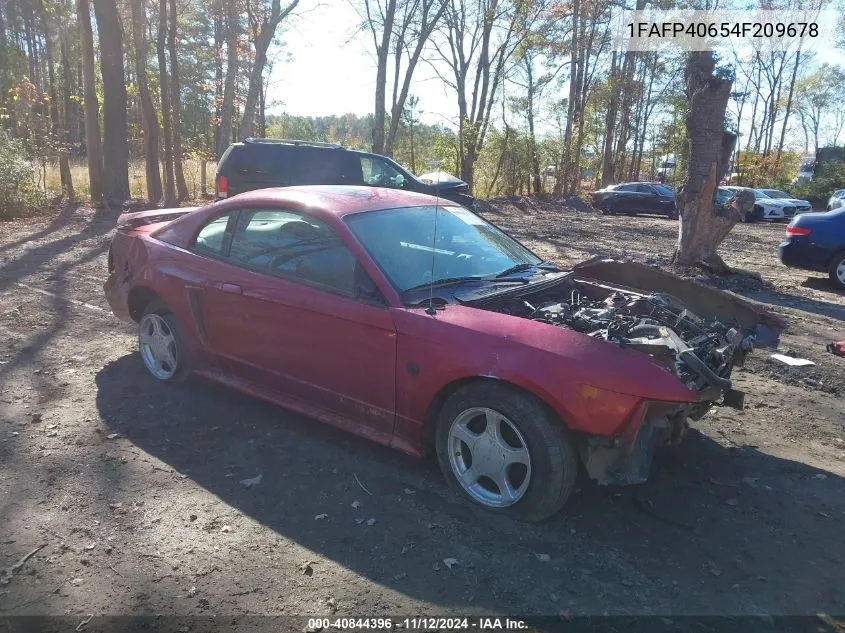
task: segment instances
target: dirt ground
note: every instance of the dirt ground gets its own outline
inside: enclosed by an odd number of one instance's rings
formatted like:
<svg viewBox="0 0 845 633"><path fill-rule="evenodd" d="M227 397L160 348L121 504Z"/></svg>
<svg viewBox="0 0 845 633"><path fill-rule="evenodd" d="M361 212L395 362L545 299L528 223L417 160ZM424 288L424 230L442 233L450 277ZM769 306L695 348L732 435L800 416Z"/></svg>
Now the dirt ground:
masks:
<svg viewBox="0 0 845 633"><path fill-rule="evenodd" d="M757 350L734 380L748 394L745 410L714 408L678 448L659 454L649 484L633 488L602 488L584 480L561 515L542 525L523 525L468 508L446 488L433 462L420 462L201 380L165 386L147 376L137 355L135 332L110 315L101 290L114 218L81 206L51 218L0 225L0 568L0 616L35 614L72 616L70 630L89 615L158 614L235 616L244 614L351 615L517 614L522 615L660 615L656 630L672 630L670 615L845 615L845 361L825 351L825 343L845 338L845 299L822 279L781 267L775 256L783 225L738 225L721 250L729 264L762 272L763 279L706 280L762 302L790 321L781 348L816 362L811 369L787 370ZM662 218L606 217L517 200L490 206L485 215L544 256L567 265L597 254L630 258L668 266L677 224ZM240 482L259 475L261 483L248 488ZM20 565L23 556L44 546Z"/></svg>

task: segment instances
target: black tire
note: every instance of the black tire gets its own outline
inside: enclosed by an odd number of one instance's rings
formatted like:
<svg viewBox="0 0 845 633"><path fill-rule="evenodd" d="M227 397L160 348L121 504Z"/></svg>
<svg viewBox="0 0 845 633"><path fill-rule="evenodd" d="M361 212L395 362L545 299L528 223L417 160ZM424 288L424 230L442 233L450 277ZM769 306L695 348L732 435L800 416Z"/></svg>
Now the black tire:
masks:
<svg viewBox="0 0 845 633"><path fill-rule="evenodd" d="M845 266L845 251L841 251L833 256L828 268L828 273L833 286L840 290L845 290L845 279L840 279L838 272L839 266Z"/></svg>
<svg viewBox="0 0 845 633"><path fill-rule="evenodd" d="M477 506L521 521L536 522L549 518L563 507L575 485L579 467L577 451L565 425L537 398L513 386L492 382L476 382L460 388L446 402L439 413L436 431L436 450L440 467L449 484L465 498ZM476 499L460 484L454 471L449 455L450 429L463 413L473 408L488 408L502 415L517 428L525 442L531 465L530 475L525 492L514 504L501 507L492 507Z"/></svg>
<svg viewBox="0 0 845 633"><path fill-rule="evenodd" d="M189 377L191 373L190 356L179 324L169 307L163 302L159 300L154 300L147 305L139 321L138 342L140 355L145 368L151 376L163 382L178 382L183 381ZM175 365L167 376L158 375L151 369L143 349L142 340L143 329L147 323L147 318L151 315L159 316L173 337L173 345L176 361Z"/></svg>

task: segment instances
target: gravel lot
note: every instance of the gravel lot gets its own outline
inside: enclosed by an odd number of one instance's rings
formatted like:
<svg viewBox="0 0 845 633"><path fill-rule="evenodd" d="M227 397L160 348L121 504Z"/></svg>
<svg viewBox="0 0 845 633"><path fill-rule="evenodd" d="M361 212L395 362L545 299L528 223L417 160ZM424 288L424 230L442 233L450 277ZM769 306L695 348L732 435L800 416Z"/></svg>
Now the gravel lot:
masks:
<svg viewBox="0 0 845 633"><path fill-rule="evenodd" d="M845 613L845 408L845 361L824 351L826 343L845 338L845 298L822 279L784 268L775 256L783 225L738 225L721 250L728 264L761 272L764 278L702 279L762 302L790 321L781 347L816 362L815 368L787 371L759 350L734 379L748 393L745 411L716 408L700 421L679 448L659 454L650 483L636 488L600 488L584 480L562 515L542 525L527 526L471 510L446 489L433 462L419 462L201 380L162 386L147 376L135 351L135 332L110 315L101 290L114 218L81 206L58 217L0 224L0 567L9 571L0 587L0 615L72 615L73 628L90 614L265 615L403 615L488 613L530 615L804 615ZM513 199L493 203L484 214L542 255L567 265L597 254L631 258L667 266L678 228L664 218L607 217ZM9 570L26 554L44 545L16 571ZM261 484L247 488L239 482L261 474Z"/></svg>

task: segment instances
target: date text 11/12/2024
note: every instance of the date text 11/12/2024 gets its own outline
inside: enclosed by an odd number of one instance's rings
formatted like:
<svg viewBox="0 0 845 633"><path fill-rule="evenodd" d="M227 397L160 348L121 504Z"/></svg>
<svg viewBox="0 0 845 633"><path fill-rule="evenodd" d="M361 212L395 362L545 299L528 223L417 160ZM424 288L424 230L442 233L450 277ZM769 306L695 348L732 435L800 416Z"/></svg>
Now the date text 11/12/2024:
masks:
<svg viewBox="0 0 845 633"><path fill-rule="evenodd" d="M391 630L424 631L477 630L481 631L510 630L524 630L529 628L524 620L502 617L483 617L416 617L394 618L360 618L356 617L342 618L308 618L307 631L344 630Z"/></svg>

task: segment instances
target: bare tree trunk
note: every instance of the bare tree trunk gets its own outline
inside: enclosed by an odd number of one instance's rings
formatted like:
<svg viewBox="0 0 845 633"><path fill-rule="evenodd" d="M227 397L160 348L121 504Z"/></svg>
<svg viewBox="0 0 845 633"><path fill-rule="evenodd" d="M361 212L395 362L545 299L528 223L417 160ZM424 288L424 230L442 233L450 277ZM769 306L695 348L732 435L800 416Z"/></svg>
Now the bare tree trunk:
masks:
<svg viewBox="0 0 845 633"><path fill-rule="evenodd" d="M168 77L166 56L167 22L167 0L159 0L159 24L157 38L157 54L159 69L159 81L163 138L164 170L164 205L168 207L176 205L177 200L175 182L170 100L169 93L171 84Z"/></svg>
<svg viewBox="0 0 845 633"><path fill-rule="evenodd" d="M212 9L213 12L214 50L218 52L215 57L214 68L215 66L215 100L214 133L213 139L212 152L216 153L221 144L222 135L222 109L224 80L222 56L218 53L222 50L224 44L223 29L223 13L222 0L215 0Z"/></svg>
<svg viewBox="0 0 845 633"><path fill-rule="evenodd" d="M400 70L401 52L408 43L404 41L400 42L394 42L395 52L395 76L390 123L384 145L384 153L392 157L402 115L409 94L412 78L425 46L428 42L434 29L440 21L448 5L449 0L422 0L421 15L415 30L416 43L410 55L401 87L397 94L398 77ZM432 16L430 13L434 6L438 7L436 12ZM403 24L404 28L411 24Z"/></svg>
<svg viewBox="0 0 845 633"><path fill-rule="evenodd" d="M65 143L66 134L63 130L60 120L58 95L56 84L55 64L53 54L53 34L47 11L42 0L40 4L42 25L44 33L45 56L47 60L50 103L49 107L52 138L57 147L61 186L63 195L69 200L73 199L74 194L67 150Z"/></svg>
<svg viewBox="0 0 845 633"><path fill-rule="evenodd" d="M775 163L776 167L779 165L783 148L788 121L792 110L794 91L801 55L800 43L796 53L796 57L790 82L788 95L784 117L781 130L780 138L777 147L776 159Z"/></svg>
<svg viewBox="0 0 845 633"><path fill-rule="evenodd" d="M688 54L685 74L688 108L686 119L689 147L689 157L684 184L676 197L680 216L677 248L673 258L675 263L683 265L704 265L722 272L730 271L717 253L718 246L741 217L743 208L727 208L723 215L717 215L713 202L714 191L735 144L736 136L724 131L724 119L733 79L719 77L716 73L716 62L712 52L697 51ZM713 139L722 139L721 144Z"/></svg>
<svg viewBox="0 0 845 633"><path fill-rule="evenodd" d="M103 83L104 138L103 149L105 180L105 194L108 201L115 204L122 204L130 195L128 172L128 160L129 156L127 118L127 98L123 57L123 45L122 28L116 6L115 0L94 0L95 16L97 21L101 55L101 67Z"/></svg>
<svg viewBox="0 0 845 633"><path fill-rule="evenodd" d="M67 27L63 25L61 28L61 40L62 78L64 103L63 114L63 121L61 137L61 150L64 161L64 167L67 171L66 178L66 194L69 200L76 199L72 176L69 164L68 155L70 144L71 116L71 105L73 101L71 97L71 88L69 58L69 40L67 31Z"/></svg>
<svg viewBox="0 0 845 633"><path fill-rule="evenodd" d="M141 104L145 151L145 166L147 193L148 201L152 204L158 204L161 200L163 194L159 161L159 126L155 108L149 89L147 70L147 60L149 49L146 37L146 28L147 22L145 5L141 2L130 2L131 6L133 25L133 36L136 55L136 70L140 102Z"/></svg>
<svg viewBox="0 0 845 633"><path fill-rule="evenodd" d="M173 146L174 172L177 196L179 201L186 200L189 196L183 169L183 156L181 136L181 86L179 70L179 59L177 53L177 13L175 0L170 0L170 21L168 33L168 43L171 73L171 89L170 93L171 109L171 119Z"/></svg>
<svg viewBox="0 0 845 633"><path fill-rule="evenodd" d="M573 167L572 145L573 127L576 109L578 105L578 88L577 84L579 52L579 36L580 10L581 4L580 0L573 0L572 9L571 63L570 70L570 85L567 109L567 120L564 138L561 173L555 187L555 195L559 196L565 192L569 191Z"/></svg>
<svg viewBox="0 0 845 633"><path fill-rule="evenodd" d="M387 0L386 10L383 17L384 21L382 28L381 40L379 43L374 30L373 34L377 58L377 68L372 145L372 152L377 153L384 153L385 142L386 96L387 67L389 48L395 17L397 0ZM369 1L367 3L367 13L370 13Z"/></svg>
<svg viewBox="0 0 845 633"><path fill-rule="evenodd" d="M84 107L86 150L89 178L89 183L91 199L96 203L102 201L104 193L103 161L99 121L99 104L96 91L95 67L93 43L93 35L90 14L89 0L77 0L77 12L83 61Z"/></svg>
<svg viewBox="0 0 845 633"><path fill-rule="evenodd" d="M262 77L267 61L267 52L279 25L298 5L299 0L292 0L285 9L281 9L281 0L273 0L269 16L265 18L260 26L254 33L255 59L249 77L249 86L239 133L240 137L253 136L254 132L256 106L261 98L262 94Z"/></svg>
<svg viewBox="0 0 845 633"><path fill-rule="evenodd" d="M604 130L601 184L603 188L614 183L615 179L613 167L614 163L613 144L617 112L619 104L619 92L618 88L619 81L617 59L617 53L614 49L611 60L610 81L611 94Z"/></svg>
<svg viewBox="0 0 845 633"><path fill-rule="evenodd" d="M223 93L223 102L221 110L221 131L217 149L218 161L231 142L234 114L235 83L238 70L238 52L237 48L239 29L239 20L238 9L236 0L223 0L226 8L226 30L227 64Z"/></svg>

